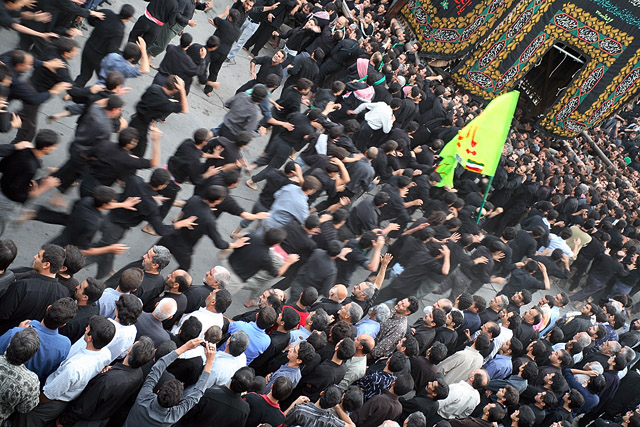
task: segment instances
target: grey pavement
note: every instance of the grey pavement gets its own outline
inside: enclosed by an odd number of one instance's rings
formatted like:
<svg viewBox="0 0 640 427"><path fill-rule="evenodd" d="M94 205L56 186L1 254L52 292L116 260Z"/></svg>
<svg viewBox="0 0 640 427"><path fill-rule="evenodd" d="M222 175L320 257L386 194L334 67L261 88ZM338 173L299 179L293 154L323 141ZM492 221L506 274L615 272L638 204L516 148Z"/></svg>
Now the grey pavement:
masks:
<svg viewBox="0 0 640 427"><path fill-rule="evenodd" d="M224 65L219 76L221 88L213 91L210 97L205 96L200 85L194 82L188 97L190 114L171 114L166 122L157 125L163 133L162 142L162 166L183 140L192 136L194 130L200 127L213 128L221 122L225 112L223 101L234 95L236 89L250 79L248 54L241 49L236 58L236 65ZM31 221L17 225L8 225L2 238L15 240L19 251L14 267L31 265L33 256L43 244L55 237L62 228L58 226ZM52 129L59 133L62 143L53 154L44 158L42 174L46 172L46 168L61 166L66 159L68 146L72 139L77 117L65 118L52 125L47 125L46 116L63 111L65 103L60 95L42 105L39 117L39 129L46 128ZM200 285L206 271L220 263L217 250L208 238L202 238L196 248L191 272L194 285ZM130 230L123 241L131 248L124 254L116 256L115 265L116 269L142 256L159 238L151 236L140 231L142 225L138 228ZM208 12L196 11L194 18L197 23L197 27L188 27L185 31L194 35L194 42L204 43L215 30L206 20L223 12L230 0L217 0ZM125 103L123 118L129 120L142 93L151 83L156 72L153 68L150 73L134 79L128 79L126 84L132 90L123 96ZM250 210L258 193L251 190L242 183L232 193L243 208ZM231 231L238 225L240 219L224 213L218 223L219 232L228 239ZM243 153L248 160L256 158L266 143L268 137L261 137L253 140ZM13 32L3 31L0 43L3 53L17 47L18 36ZM232 316L245 310L242 304L248 297L246 292L242 291L234 297L234 302L227 313ZM185 200L193 194L192 185L183 185L177 199ZM143 12L147 4L141 0L128 1L136 8L136 20ZM81 280L94 274L97 268L93 265L79 272L76 277ZM74 78L79 72L80 54L70 62L71 74ZM50 191L38 199L30 202L31 207L40 204L45 205L54 192ZM495 289L486 284L478 293L488 299L495 295ZM15 131L0 136L2 143L8 143L14 138ZM78 198L77 189L73 189L65 198L69 203ZM441 296L430 294L423 299L423 303L431 304ZM267 55L273 54L273 49L268 43L260 54ZM177 267L177 262L173 261L162 273L167 274ZM179 213L179 208L173 208L166 219L174 218ZM11 102L10 111L19 111L20 102ZM107 6L117 12L123 3L114 1L112 6ZM126 23L125 41L134 22ZM76 39L83 45L89 32L84 31L84 35ZM355 277L360 280L368 275L362 270ZM163 55L159 55L153 62L158 66ZM421 315L421 310L411 318L411 322ZM142 171L142 177L148 177L150 171ZM534 301L538 300L540 294L535 294ZM171 43L178 43L177 36ZM279 91L273 95L277 98ZM95 77L87 85L95 81ZM150 147L146 155L150 155Z"/></svg>

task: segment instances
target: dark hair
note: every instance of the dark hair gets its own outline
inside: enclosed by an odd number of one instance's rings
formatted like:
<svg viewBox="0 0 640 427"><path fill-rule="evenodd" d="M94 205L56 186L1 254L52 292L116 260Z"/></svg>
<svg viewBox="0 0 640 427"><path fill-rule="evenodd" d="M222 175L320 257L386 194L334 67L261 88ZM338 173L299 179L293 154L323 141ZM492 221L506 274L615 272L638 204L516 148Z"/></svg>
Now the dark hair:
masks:
<svg viewBox="0 0 640 427"><path fill-rule="evenodd" d="M17 255L18 250L16 244L11 240L0 240L0 270L5 271L11 264L15 259Z"/></svg>
<svg viewBox="0 0 640 427"><path fill-rule="evenodd" d="M524 349L521 341L515 337L511 337L509 349L511 350L512 357L519 357L522 353Z"/></svg>
<svg viewBox="0 0 640 427"><path fill-rule="evenodd" d="M265 85L269 88L273 88L277 87L281 84L281 80L282 80L280 76L274 73L270 73L272 74L267 75L265 79Z"/></svg>
<svg viewBox="0 0 640 427"><path fill-rule="evenodd" d="M300 302L303 306L308 307L315 303L315 302L318 298L318 292L316 288L314 287L306 287L301 294L300 298Z"/></svg>
<svg viewBox="0 0 640 427"><path fill-rule="evenodd" d="M267 90L264 86L260 85L261 86L254 86L251 96L251 100L255 103L259 104L260 103L265 99L266 99L268 94Z"/></svg>
<svg viewBox="0 0 640 427"><path fill-rule="evenodd" d="M395 379L394 384L394 394L397 396L402 396L410 392L414 387L414 381L410 374L401 374Z"/></svg>
<svg viewBox="0 0 640 427"><path fill-rule="evenodd" d="M491 344L491 340L488 335L484 333L481 333L476 337L475 342L475 346L476 350L481 351L481 352L488 349L489 348Z"/></svg>
<svg viewBox="0 0 640 427"><path fill-rule="evenodd" d="M223 332L222 328L217 325L213 325L208 328L204 333L204 340L212 344L217 344L222 340ZM235 354L231 353L231 348L230 350L230 354L235 357L241 353ZM227 329L228 331L228 326Z"/></svg>
<svg viewBox="0 0 640 427"><path fill-rule="evenodd" d="M134 42L128 42L125 46L122 52L122 55L125 60L132 63L136 63L142 58L142 53L139 47Z"/></svg>
<svg viewBox="0 0 640 427"><path fill-rule="evenodd" d="M126 146L130 144L134 141L139 141L139 133L137 129L132 127L127 127L120 132L118 138L118 144L121 148L125 148Z"/></svg>
<svg viewBox="0 0 640 427"><path fill-rule="evenodd" d="M94 303L99 300L103 293L105 286L102 282L92 277L89 277L86 279L87 285L83 291L83 295L87 296L87 305L90 305Z"/></svg>
<svg viewBox="0 0 640 427"><path fill-rule="evenodd" d="M305 341L301 341L298 345L299 345L298 352L298 358L302 363L303 365L312 362L316 353L315 349L309 342Z"/></svg>
<svg viewBox="0 0 640 427"><path fill-rule="evenodd" d="M530 381L534 379L538 376L539 370L537 365L534 361L530 361L526 363L525 363L522 374L522 378L526 380Z"/></svg>
<svg viewBox="0 0 640 427"><path fill-rule="evenodd" d="M122 294L116 302L117 316L120 324L127 326L134 324L142 312L142 304L139 298L131 294Z"/></svg>
<svg viewBox="0 0 640 427"><path fill-rule="evenodd" d="M57 133L50 129L42 129L36 134L34 145L35 149L40 150L52 146L57 145L59 141L59 138Z"/></svg>
<svg viewBox="0 0 640 427"><path fill-rule="evenodd" d="M65 297L57 300L49 306L44 316L43 322L46 327L53 330L58 329L71 320L76 316L78 309L75 300L69 297Z"/></svg>
<svg viewBox="0 0 640 427"><path fill-rule="evenodd" d="M296 310L291 307L284 307L281 314L284 324L284 328L286 331L290 331L294 329L299 325L301 316Z"/></svg>
<svg viewBox="0 0 640 427"><path fill-rule="evenodd" d="M271 307L267 306L262 308L258 313L256 323L257 327L264 330L270 329L275 323L277 319L276 311Z"/></svg>
<svg viewBox="0 0 640 427"><path fill-rule="evenodd" d="M333 325L330 330L329 336L332 342L336 344L340 341L345 338L350 337L351 333L351 325L344 321L340 320Z"/></svg>
<svg viewBox="0 0 640 427"><path fill-rule="evenodd" d="M205 190L203 199L210 203L215 202L226 197L228 193L228 191L226 187L218 185L211 185Z"/></svg>
<svg viewBox="0 0 640 427"><path fill-rule="evenodd" d="M214 307L217 313L224 314L232 302L232 295L228 290L224 289L219 289L215 295L215 303ZM268 307L272 310L274 308Z"/></svg>
<svg viewBox="0 0 640 427"><path fill-rule="evenodd" d="M79 248L73 245L66 245L64 249L65 251L65 258L64 267L66 267L65 273L72 276L82 269L86 263L86 259Z"/></svg>
<svg viewBox="0 0 640 427"><path fill-rule="evenodd" d="M274 398L279 401L288 398L291 394L293 390L293 386L291 381L288 377L284 376L279 376L274 382L271 388L271 393Z"/></svg>
<svg viewBox="0 0 640 427"><path fill-rule="evenodd" d="M596 394L600 393L605 387L606 383L606 381L603 375L598 375L594 377L590 377L588 382L587 389L593 393Z"/></svg>
<svg viewBox="0 0 640 427"><path fill-rule="evenodd" d="M505 385L505 392L504 396L505 402L504 404L508 407L516 406L519 402L519 397L520 395L518 391L514 386L510 385Z"/></svg>
<svg viewBox="0 0 640 427"><path fill-rule="evenodd" d="M93 347L100 350L110 343L115 335L116 329L114 324L110 320L105 317L97 315L93 315L89 320L89 329L88 334L92 339Z"/></svg>
<svg viewBox="0 0 640 427"><path fill-rule="evenodd" d="M31 328L24 328L16 333L11 339L5 353L5 357L9 363L15 366L19 366L26 363L39 351L40 345L40 341L39 336L35 329Z"/></svg>
<svg viewBox="0 0 640 427"><path fill-rule="evenodd" d="M157 346L154 357L155 362L164 356L170 353L177 348L177 344L173 341L171 340L167 340L162 342Z"/></svg>
<svg viewBox="0 0 640 427"><path fill-rule="evenodd" d="M241 19L241 15L239 11L235 9L231 9L229 12L229 17L231 22L236 23Z"/></svg>
<svg viewBox="0 0 640 427"><path fill-rule="evenodd" d="M401 371L405 368L406 364L407 358L404 353L398 351L394 351L391 356L387 361L389 370L393 373L396 373Z"/></svg>
<svg viewBox="0 0 640 427"><path fill-rule="evenodd" d="M405 339L403 346L405 348L404 355L408 357L417 356L419 352L419 344L417 339L411 334L406 334Z"/></svg>
<svg viewBox="0 0 640 427"><path fill-rule="evenodd" d="M330 319L327 313L321 308L315 309L315 313L311 315L308 319L312 322L311 330L317 330L322 331L326 330L330 322Z"/></svg>
<svg viewBox="0 0 640 427"><path fill-rule="evenodd" d="M346 338L342 339L341 343L337 346L336 356L341 360L347 360L353 357L355 353L356 349L354 341L350 338Z"/></svg>
<svg viewBox="0 0 640 427"><path fill-rule="evenodd" d="M61 55L65 53L70 52L75 48L79 47L77 41L68 37L59 37L52 40L51 43L55 47L58 54Z"/></svg>
<svg viewBox="0 0 640 427"><path fill-rule="evenodd" d="M102 185L98 185L100 186L95 187L93 191L94 207L100 208L108 204L116 199L116 193L114 189L110 187Z"/></svg>
<svg viewBox="0 0 640 427"><path fill-rule="evenodd" d="M171 180L171 175L169 171L163 168L156 168L152 173L149 181L149 185L153 188L158 188L168 184Z"/></svg>
<svg viewBox="0 0 640 427"><path fill-rule="evenodd" d="M327 345L328 341L326 333L323 331L314 331L309 336L306 341L312 345L316 351L320 351Z"/></svg>
<svg viewBox="0 0 640 427"><path fill-rule="evenodd" d="M449 314L451 317L454 324L454 329L459 327L462 323L464 319L464 317L463 313L457 310L452 310Z"/></svg>
<svg viewBox="0 0 640 427"><path fill-rule="evenodd" d="M123 107L124 103L121 97L117 95L113 94L108 97L107 102L107 106L106 104L105 110L110 111Z"/></svg>
<svg viewBox="0 0 640 427"><path fill-rule="evenodd" d="M53 244L46 244L42 246L43 253L42 258L43 263L47 262L50 263L49 272L54 274L59 272L61 268L64 264L65 258L65 252L63 248L57 245Z"/></svg>
<svg viewBox="0 0 640 427"><path fill-rule="evenodd" d="M569 407L570 409L574 409L579 408L583 406L585 402L584 397L577 389L573 389L568 391L569 395Z"/></svg>
<svg viewBox="0 0 640 427"><path fill-rule="evenodd" d="M255 377L254 369L246 366L237 370L232 377L229 386L228 386L231 391L236 394L240 394L246 392L249 388Z"/></svg>
<svg viewBox="0 0 640 427"><path fill-rule="evenodd" d="M430 362L435 365L439 363L447 357L448 350L445 344L438 341L433 343L427 352L427 357Z"/></svg>
<svg viewBox="0 0 640 427"><path fill-rule="evenodd" d="M124 20L130 18L134 15L135 11L133 6L130 4L123 4L118 15L121 20Z"/></svg>
<svg viewBox="0 0 640 427"><path fill-rule="evenodd" d="M519 409L518 422L518 427L531 427L534 425L536 418L534 413L530 406L526 405L522 405Z"/></svg>
<svg viewBox="0 0 640 427"><path fill-rule="evenodd" d="M221 41L220 40L218 36L213 35L209 37L206 42L206 46L204 46L208 49L211 49L219 46Z"/></svg>
<svg viewBox="0 0 640 427"><path fill-rule="evenodd" d="M157 393L157 397L158 403L161 407L166 408L171 408L177 405L180 401L182 397L184 390L184 386L182 382L177 379L171 379L162 384L159 389Z"/></svg>
<svg viewBox="0 0 640 427"><path fill-rule="evenodd" d="M253 134L251 132L247 131L240 131L234 135L234 141L236 145L236 146L241 148L244 147L250 143L253 138Z"/></svg>
<svg viewBox="0 0 640 427"><path fill-rule="evenodd" d="M339 404L342 397L342 393L339 388L335 385L331 385L325 389L322 393L319 400L319 405L321 409L328 409L333 407Z"/></svg>
<svg viewBox="0 0 640 427"><path fill-rule="evenodd" d="M128 365L132 368L138 368L144 365L148 362L153 359L155 350L153 341L148 336L142 336L132 346L128 356Z"/></svg>
<svg viewBox="0 0 640 427"><path fill-rule="evenodd" d="M281 243L285 240L287 236L287 232L283 228L275 227L267 230L264 235L264 241L265 245L270 247Z"/></svg>
<svg viewBox="0 0 640 427"><path fill-rule="evenodd" d="M488 420L490 422L496 422L500 421L505 417L507 412L505 406L500 403L495 403L494 406L489 409Z"/></svg>
<svg viewBox="0 0 640 427"><path fill-rule="evenodd" d="M362 407L364 399L364 396L362 391L359 387L355 386L349 386L345 391L342 400L342 406L343 410L347 412L351 412L356 411Z"/></svg>
<svg viewBox="0 0 640 427"><path fill-rule="evenodd" d="M131 267L123 271L120 277L118 282L118 286L123 293L128 293L133 291L139 287L144 277L144 272L139 268L135 267Z"/></svg>
<svg viewBox="0 0 640 427"><path fill-rule="evenodd" d="M467 293L463 293L458 296L457 301L458 299L458 309L462 311L463 310L465 310L469 308L473 305L473 296Z"/></svg>
<svg viewBox="0 0 640 427"><path fill-rule="evenodd" d="M180 38L180 47L184 49L191 45L193 41L193 37L191 34L184 32Z"/></svg>
<svg viewBox="0 0 640 427"><path fill-rule="evenodd" d="M181 341L186 342L192 339L196 338L201 334L202 330L202 324L200 320L195 316L191 316L184 321L181 326L179 332L179 337Z"/></svg>
<svg viewBox="0 0 640 427"><path fill-rule="evenodd" d="M387 192L381 191L380 192L376 194L373 198L373 204L376 206L380 206L386 203L390 200L390 196Z"/></svg>

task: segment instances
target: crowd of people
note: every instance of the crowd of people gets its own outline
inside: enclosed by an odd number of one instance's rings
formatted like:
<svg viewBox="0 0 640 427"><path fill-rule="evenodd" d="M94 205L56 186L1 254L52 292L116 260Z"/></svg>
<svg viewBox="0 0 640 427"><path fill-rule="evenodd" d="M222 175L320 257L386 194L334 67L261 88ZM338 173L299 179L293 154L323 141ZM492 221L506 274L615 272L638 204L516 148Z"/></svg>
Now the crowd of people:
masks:
<svg viewBox="0 0 640 427"><path fill-rule="evenodd" d="M580 138L560 143L533 129L534 120L519 108L493 180L459 167L452 188L439 185L438 152L483 108L432 70L419 55L420 46L390 12L389 1L238 0L209 21L215 33L198 44L190 32L196 10L210 10L213 4L188 0L150 0L143 13L124 3L116 13L92 0L80 5L71 0L2 0L0 26L20 33L19 47L0 56L0 132L17 132L12 142L0 145L0 218L4 223L34 221L58 225L59 235L39 248L29 269L12 265L21 244L0 239L0 426L115 426L490 427L640 426L640 372L634 369L640 329L633 298L640 288L640 146L638 142L640 104L632 103L591 131L594 147ZM163 162L159 124L173 114L189 114L189 92L202 90L209 97L235 67L240 48L249 54L251 78L226 102L224 120L214 128L198 128ZM65 110L48 116L48 123L77 115L75 131L62 140L52 129L38 129L39 108L52 97L65 94ZM211 266L198 285L190 273L193 256L211 258L194 250L204 235L219 249L220 265ZM153 84L144 90L129 121L122 116L126 80L154 72ZM127 241L142 231L159 237L142 257L115 271L117 256L128 251ZM69 158L57 168L43 171L41 160L63 143ZM252 209L246 211L232 194L239 184L256 191ZM226 313L240 291L249 293L243 314ZM262 154L247 159L246 146L268 135ZM218 230L223 213L240 218L234 230ZM92 27L81 53L76 37L84 24ZM80 52L80 74L73 80L68 65ZM32 201L51 191L53 208ZM78 195L72 206L65 208L63 194ZM137 14L137 19L124 44L126 24ZM84 281L73 277L86 267L92 272ZM422 298L442 297L423 309ZM174 205L181 211L176 218L166 218ZM484 299L488 284L499 291ZM173 257L179 268L167 271Z"/></svg>

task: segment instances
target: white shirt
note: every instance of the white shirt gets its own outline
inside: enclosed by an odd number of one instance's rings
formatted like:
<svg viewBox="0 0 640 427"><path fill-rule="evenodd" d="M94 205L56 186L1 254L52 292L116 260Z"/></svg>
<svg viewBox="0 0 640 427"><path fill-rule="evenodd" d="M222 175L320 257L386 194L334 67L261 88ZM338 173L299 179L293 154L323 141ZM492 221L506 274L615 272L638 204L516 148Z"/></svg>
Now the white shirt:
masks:
<svg viewBox="0 0 640 427"><path fill-rule="evenodd" d="M137 332L135 325L124 326L112 319L109 319L114 325L116 329L115 335L109 344L105 347L110 353L110 357L109 364L119 358L124 358L128 350L135 341L135 339ZM68 358L75 355L87 347L83 336L71 346Z"/></svg>
<svg viewBox="0 0 640 427"><path fill-rule="evenodd" d="M500 333L497 337L493 339L494 346L489 356L485 358L484 363L488 362L489 360L493 359L503 345L510 340L513 336L513 332L511 329L500 326Z"/></svg>
<svg viewBox="0 0 640 427"><path fill-rule="evenodd" d="M47 379L44 386L43 391L46 397L52 400L57 400L69 402L78 397L91 379L110 363L110 358L111 354L106 347L96 351L87 350L85 341L85 347L76 351L72 356L68 356L56 370Z"/></svg>
<svg viewBox="0 0 640 427"><path fill-rule="evenodd" d="M384 133L389 133L393 125L393 111L387 103L383 102L376 102L374 103L364 103L357 107L354 111L356 115L367 109L368 111L365 115L365 120L371 128L371 129L376 130L382 129Z"/></svg>
<svg viewBox="0 0 640 427"><path fill-rule="evenodd" d="M223 315L219 313L214 313L206 309L206 307L201 307L199 310L183 315L178 324L174 326L171 332L176 336L179 332L181 327L186 320L191 317L196 317L202 324L202 329L199 338L204 338L204 334L210 327L215 326L223 327L224 321ZM181 359L188 359L200 356L205 363L206 359L203 347L200 346L194 349L189 350L178 357Z"/></svg>
<svg viewBox="0 0 640 427"><path fill-rule="evenodd" d="M463 418L470 416L474 409L480 402L480 396L478 391L465 381L461 381L450 385L449 395L446 399L438 401L439 407L437 413L442 417L446 419Z"/></svg>
<svg viewBox="0 0 640 427"><path fill-rule="evenodd" d="M236 373L236 371L245 366L247 361L244 353L235 357L228 353L224 352L217 352L206 387L208 388L215 385L220 386L227 386L230 384L232 376Z"/></svg>

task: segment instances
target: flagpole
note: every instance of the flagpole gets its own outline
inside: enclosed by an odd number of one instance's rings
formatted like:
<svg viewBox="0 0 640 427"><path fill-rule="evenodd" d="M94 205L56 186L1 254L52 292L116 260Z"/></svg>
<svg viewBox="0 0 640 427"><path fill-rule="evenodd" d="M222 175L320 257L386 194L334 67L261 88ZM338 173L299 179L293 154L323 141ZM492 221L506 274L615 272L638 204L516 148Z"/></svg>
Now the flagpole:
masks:
<svg viewBox="0 0 640 427"><path fill-rule="evenodd" d="M490 189L491 189L492 182L494 177L492 176L491 176L486 189L482 203L479 210L476 222L478 224L480 220L482 215L482 211L486 203Z"/></svg>

